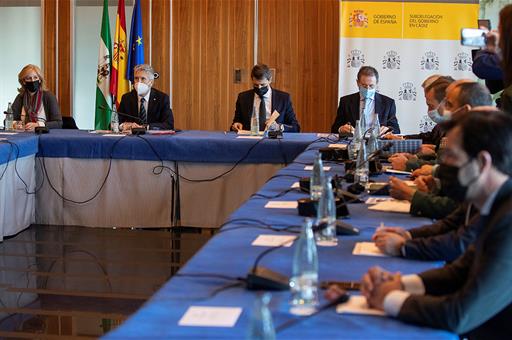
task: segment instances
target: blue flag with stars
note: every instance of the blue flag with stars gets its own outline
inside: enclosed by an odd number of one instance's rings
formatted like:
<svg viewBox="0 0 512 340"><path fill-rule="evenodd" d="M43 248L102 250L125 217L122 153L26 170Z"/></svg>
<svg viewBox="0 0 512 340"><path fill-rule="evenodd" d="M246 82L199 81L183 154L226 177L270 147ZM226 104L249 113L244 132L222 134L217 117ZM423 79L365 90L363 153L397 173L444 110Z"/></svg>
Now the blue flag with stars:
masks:
<svg viewBox="0 0 512 340"><path fill-rule="evenodd" d="M126 72L126 78L129 79L133 84L134 76L134 67L140 64L144 64L144 44L142 28L142 18L141 11L140 0L136 0L133 8L131 25L129 47L128 56L128 60Z"/></svg>

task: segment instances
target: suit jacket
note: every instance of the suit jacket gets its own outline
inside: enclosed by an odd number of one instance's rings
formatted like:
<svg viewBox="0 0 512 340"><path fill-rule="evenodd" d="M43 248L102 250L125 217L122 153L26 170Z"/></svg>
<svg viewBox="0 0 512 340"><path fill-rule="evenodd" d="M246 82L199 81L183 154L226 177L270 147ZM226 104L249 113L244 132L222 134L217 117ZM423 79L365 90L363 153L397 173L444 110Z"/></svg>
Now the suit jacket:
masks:
<svg viewBox="0 0 512 340"><path fill-rule="evenodd" d="M424 145L425 144L431 144L436 145L436 148L438 148L442 138L445 136L445 130L443 126L443 124L436 124L432 130L432 131L425 132L417 134L410 135L406 135L405 138L408 139L421 139Z"/></svg>
<svg viewBox="0 0 512 340"><path fill-rule="evenodd" d="M467 334L470 339L504 339L509 337L512 332L512 290L511 286L512 278L512 180L508 180L500 189L496 197L489 216L482 216L480 220L482 231L475 243L469 247L465 253L454 262L441 268L424 272L419 275L425 287L426 295L411 295L405 300L397 318L407 321L425 325L430 327L443 328L461 334Z"/></svg>
<svg viewBox="0 0 512 340"><path fill-rule="evenodd" d="M460 257L477 238L481 231L479 220L479 215L476 209L471 209L466 205L462 205L451 214L445 218L433 224L409 230L413 239L407 240L404 246L404 257L410 259L434 261L445 261L450 262ZM469 208L470 210L470 219L466 226L466 216ZM424 235L419 237L417 235Z"/></svg>
<svg viewBox="0 0 512 340"><path fill-rule="evenodd" d="M62 128L62 118L58 102L55 96L49 91L43 91L42 100L42 105L43 105L46 117L46 121L45 124L49 129ZM21 121L21 116L23 104L23 94L18 94L14 101L12 105L13 115L14 120Z"/></svg>
<svg viewBox="0 0 512 340"><path fill-rule="evenodd" d="M284 125L284 132L300 132L300 125L296 118L290 97L288 93L272 88L272 96L271 100L272 110L271 115L274 110L278 111L280 115L276 121L278 123ZM249 90L240 93L237 97L235 114L233 119L233 123L237 122L242 123L243 129L250 130L250 123L254 99L254 90Z"/></svg>
<svg viewBox="0 0 512 340"><path fill-rule="evenodd" d="M338 133L339 128L343 125L349 123L353 126L355 126L357 120L359 120L360 112L360 95L358 91L356 93L341 97L338 108L336 118L331 128L331 133ZM400 130L396 115L396 107L395 102L393 99L378 93L375 93L375 113L378 114L380 125L390 127L394 134L399 134Z"/></svg>
<svg viewBox="0 0 512 340"><path fill-rule="evenodd" d="M168 95L154 88L151 88L150 97L149 97L147 113L147 121L149 124L150 129L155 129L170 130L174 129L174 121L172 109L170 107L170 100ZM118 109L119 115L119 123L130 122L140 123L139 119L133 118L135 117L139 117L139 111L137 94L135 90L133 90L123 95ZM127 114L133 116L133 117L124 116L123 114Z"/></svg>

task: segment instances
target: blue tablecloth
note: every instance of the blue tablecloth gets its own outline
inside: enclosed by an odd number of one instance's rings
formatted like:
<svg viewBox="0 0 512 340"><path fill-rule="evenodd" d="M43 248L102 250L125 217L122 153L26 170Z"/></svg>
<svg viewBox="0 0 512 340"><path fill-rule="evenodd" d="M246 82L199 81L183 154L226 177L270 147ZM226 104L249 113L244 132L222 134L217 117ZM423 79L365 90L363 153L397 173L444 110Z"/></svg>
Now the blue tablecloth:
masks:
<svg viewBox="0 0 512 340"><path fill-rule="evenodd" d="M156 160L160 159L171 161L221 163L289 163L306 148L309 144L318 139L316 134L302 134L286 133L283 140L267 139L262 140L238 138L235 133L200 131L182 131L172 135L114 136L103 136L99 134L73 130L51 130L49 134L41 135L41 143L38 155L46 157L61 157L95 159L107 159L111 157L115 159L140 160Z"/></svg>
<svg viewBox="0 0 512 340"><path fill-rule="evenodd" d="M31 133L26 133L22 132L14 134L0 132L0 164L8 163L6 162L16 159L16 155L19 158L34 154L36 154L38 149L38 137ZM15 145L9 144L14 143Z"/></svg>
<svg viewBox="0 0 512 340"><path fill-rule="evenodd" d="M222 279L176 276L168 282L137 312L118 328L107 335L106 339L150 338L242 338L246 335L252 307L257 293L238 287L228 289L210 297L215 290L230 282ZM408 228L431 222L423 218L413 218L406 214L373 212L368 210L365 204L349 204L351 217L346 221L362 229L359 236L341 236L337 247L319 247L320 280L359 280L369 267L379 265L391 271L399 271L405 274L415 273L441 265L441 263L409 261L398 258L354 256L352 252L355 242L369 239L381 221L388 225L403 226ZM459 339L456 335L443 331L409 325L391 318L353 315L338 315L331 309L288 328L278 334L278 338L349 339ZM239 221L226 224L220 233L211 240L180 270L180 274L214 273L235 277L244 277L252 267L255 259L267 247L255 247L250 244L258 235L277 233L269 230L256 229ZM198 327L180 327L178 322L190 305L243 307L243 313L233 328ZM264 209L267 199L254 196L229 218L233 221L240 219L258 219L264 224L288 226L301 224L303 218L299 217L295 209ZM300 176L309 176L310 172L304 170L304 164L312 162L315 151L320 145L314 145L298 157L295 163L283 169L257 193L263 195L275 195L288 189ZM260 264L289 276L292 269L293 247L280 249L268 255ZM290 296L288 292L273 293L271 308L275 327L294 317L288 312ZM307 196L299 191L292 191L276 200L290 201ZM339 165L325 164L332 166L331 173L343 171Z"/></svg>

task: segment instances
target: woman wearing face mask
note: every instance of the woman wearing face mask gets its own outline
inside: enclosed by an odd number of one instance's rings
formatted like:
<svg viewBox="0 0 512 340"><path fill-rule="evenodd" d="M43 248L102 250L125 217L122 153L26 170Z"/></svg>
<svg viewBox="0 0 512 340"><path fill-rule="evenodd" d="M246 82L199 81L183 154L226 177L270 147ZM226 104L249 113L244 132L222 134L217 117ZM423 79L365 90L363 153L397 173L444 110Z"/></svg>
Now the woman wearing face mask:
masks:
<svg viewBox="0 0 512 340"><path fill-rule="evenodd" d="M49 91L45 87L44 77L39 67L35 65L29 64L24 67L18 75L18 80L21 86L19 93L15 99L12 106L14 115L15 125L18 129L24 129L30 131L34 130L38 126L47 126L49 129L62 127L62 118L56 97Z"/></svg>
<svg viewBox="0 0 512 340"><path fill-rule="evenodd" d="M134 67L134 89L123 95L118 110L122 131L128 131L135 127L145 127L155 130L170 130L174 129L174 124L173 113L170 107L170 100L168 95L152 87L155 79L155 73L152 67L146 64L142 64Z"/></svg>

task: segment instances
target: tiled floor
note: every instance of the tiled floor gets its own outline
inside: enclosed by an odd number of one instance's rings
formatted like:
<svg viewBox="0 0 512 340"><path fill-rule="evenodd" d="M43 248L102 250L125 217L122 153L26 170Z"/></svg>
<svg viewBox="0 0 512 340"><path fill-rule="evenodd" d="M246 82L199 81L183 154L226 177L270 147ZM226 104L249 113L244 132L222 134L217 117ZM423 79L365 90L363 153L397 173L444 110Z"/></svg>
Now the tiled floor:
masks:
<svg viewBox="0 0 512 340"><path fill-rule="evenodd" d="M188 228L170 230L136 230L34 225L19 234L0 243L0 339L74 339L97 338L121 323L153 294L212 236L213 230Z"/></svg>

